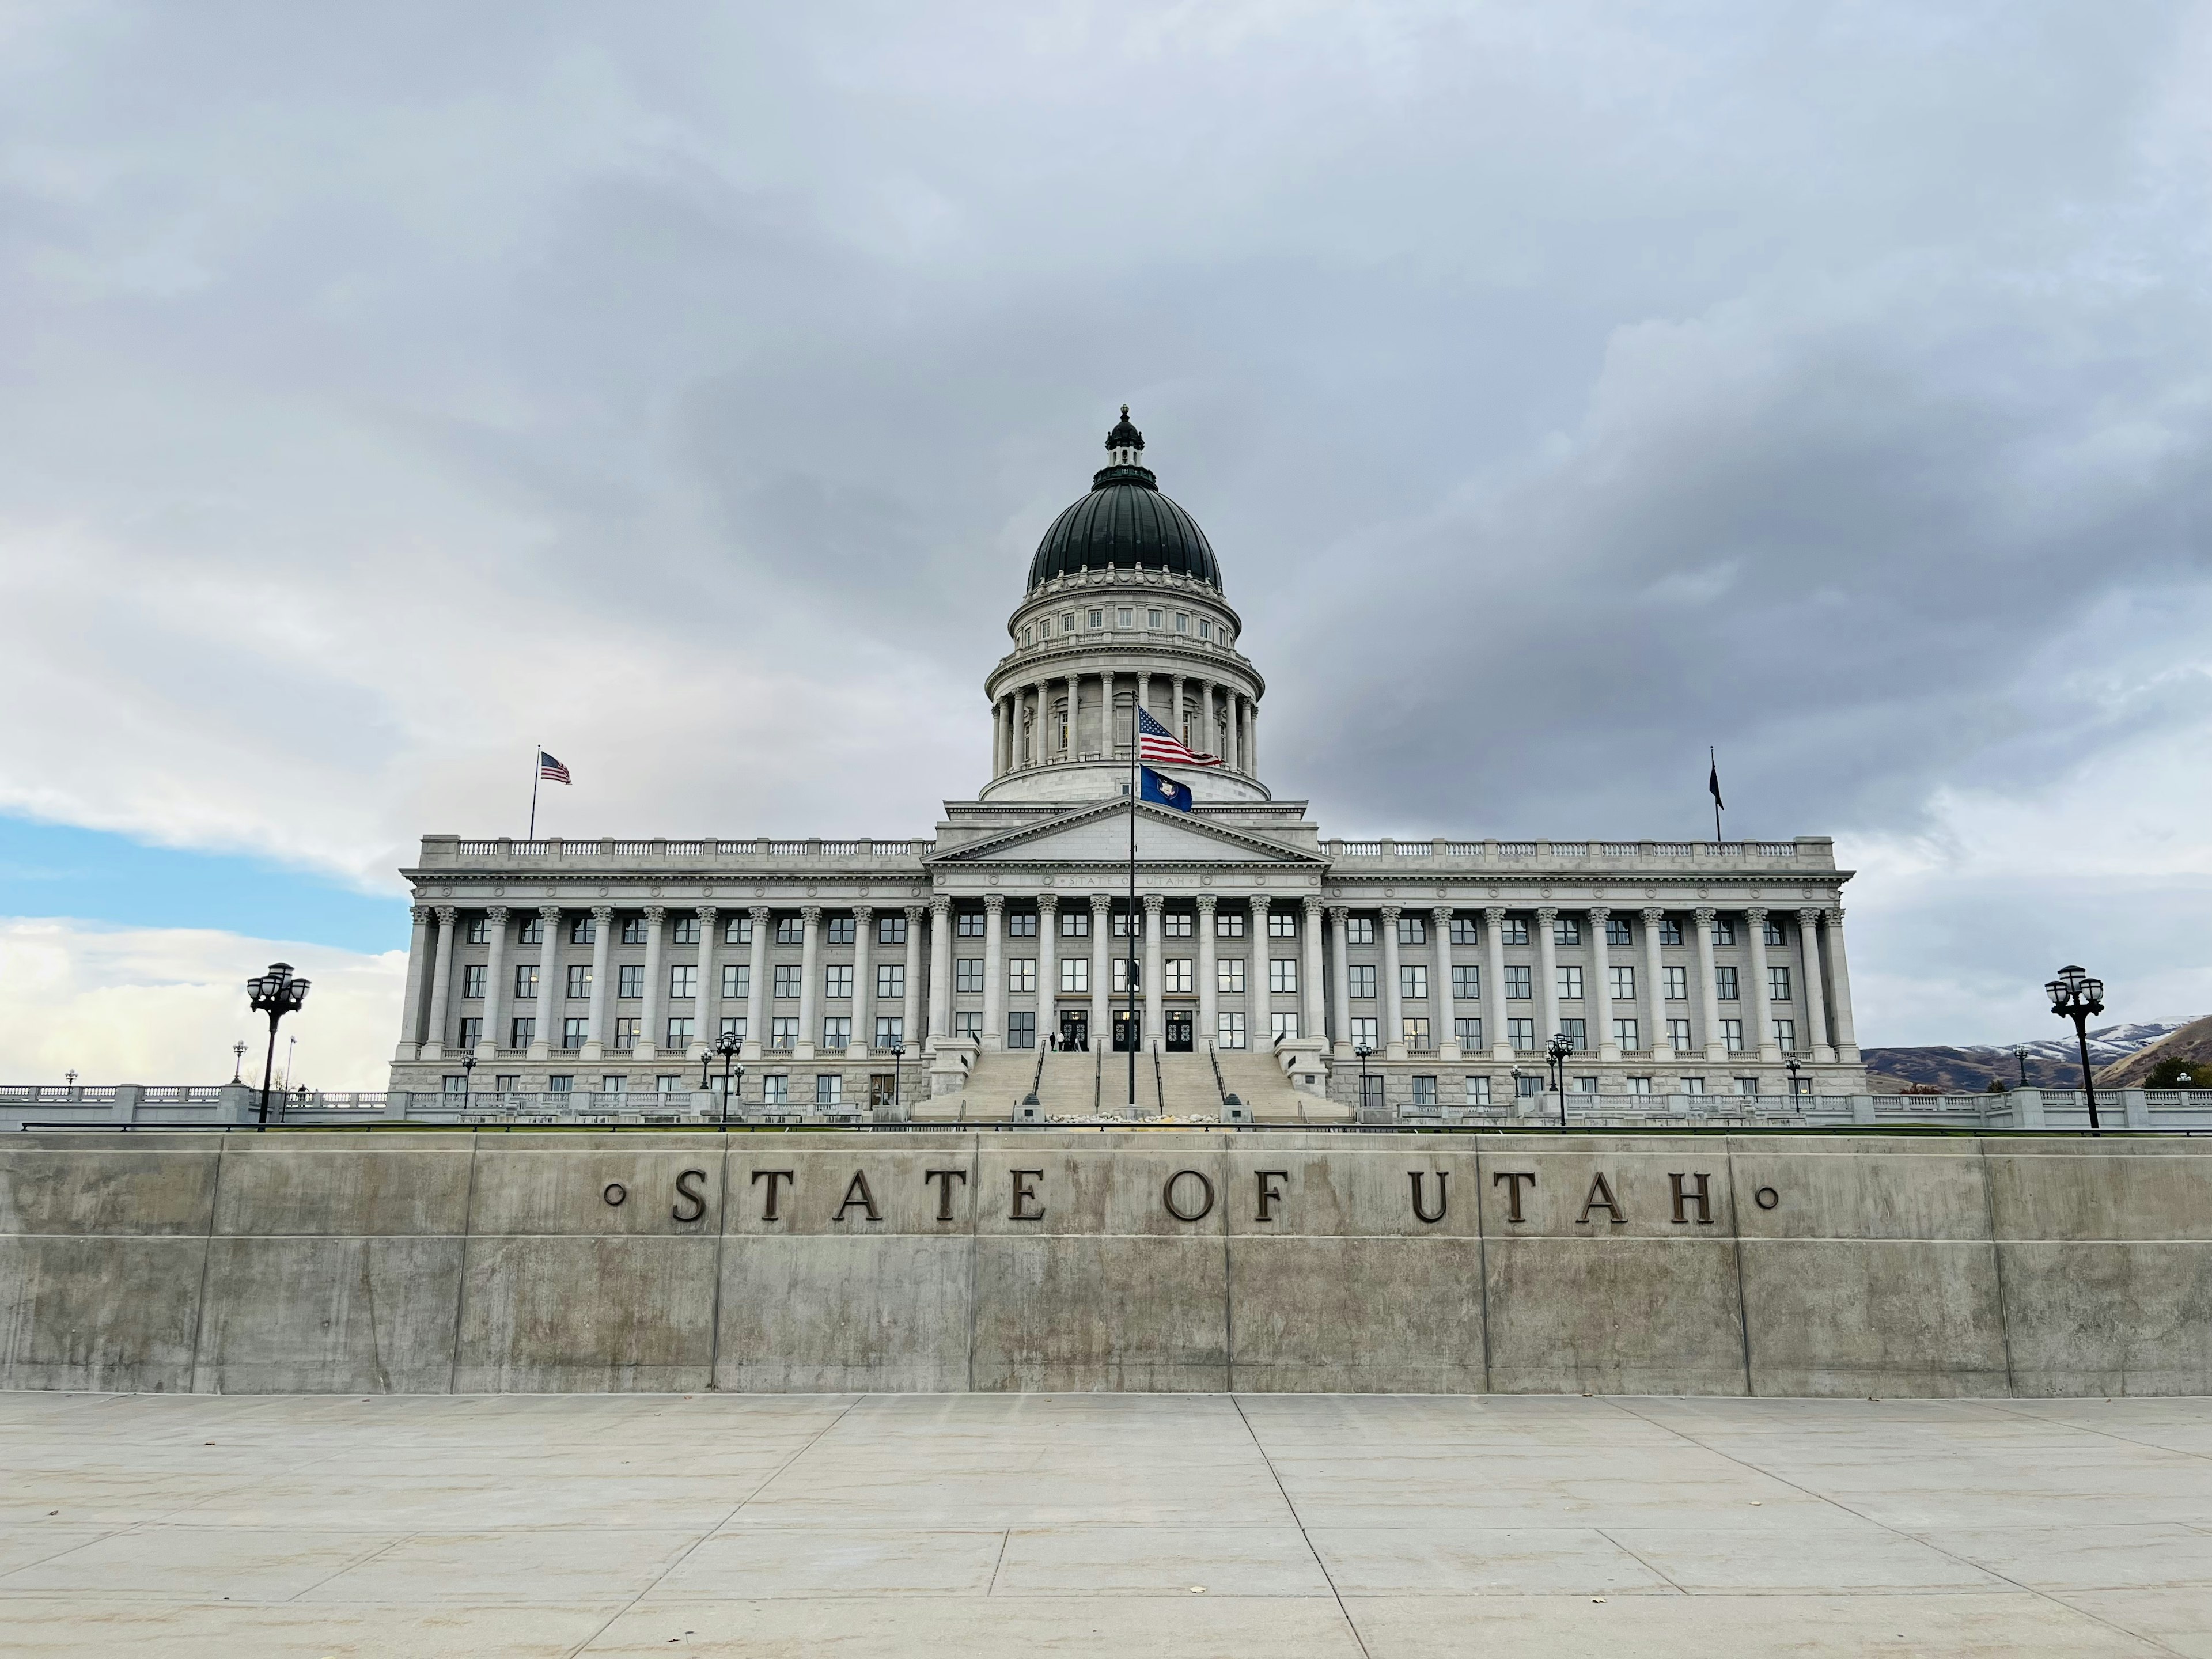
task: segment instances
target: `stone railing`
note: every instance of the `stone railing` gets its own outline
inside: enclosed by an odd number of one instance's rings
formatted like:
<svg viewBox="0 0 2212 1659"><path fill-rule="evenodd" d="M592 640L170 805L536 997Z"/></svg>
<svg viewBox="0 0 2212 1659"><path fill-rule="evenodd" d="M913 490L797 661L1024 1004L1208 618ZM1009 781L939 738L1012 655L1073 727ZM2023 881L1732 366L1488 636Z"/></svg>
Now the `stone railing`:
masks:
<svg viewBox="0 0 2212 1659"><path fill-rule="evenodd" d="M934 839L844 839L812 837L787 840L763 837L744 840L650 838L538 839L430 836L422 842L420 860L422 868L444 868L472 865L496 866L518 859L574 863L657 865L675 861L743 858L793 859L812 860L913 860L935 851Z"/></svg>
<svg viewBox="0 0 2212 1659"><path fill-rule="evenodd" d="M1665 1095L1570 1092L1565 1096L1565 1121L1571 1127L1708 1126L1839 1127L1875 1126L1957 1128L2086 1130L2090 1127L2086 1097L2078 1091L2015 1090L2005 1094L1811 1096ZM1362 1115L1368 1121L1410 1125L1452 1124L1558 1128L1561 1121L1561 1096L1547 1092L1470 1106L1446 1097L1432 1103L1395 1099ZM2212 1091L2114 1090L2098 1093L2100 1128L2116 1132L2212 1133ZM1340 1070L1332 1093L1348 1105L1357 1101L1358 1073Z"/></svg>
<svg viewBox="0 0 2212 1659"><path fill-rule="evenodd" d="M1748 842L1429 840L1322 840L1319 847L1333 859L1352 866L1373 860L1385 864L1419 860L1424 866L1457 865L1510 872L1516 867L1565 862L1594 869L1669 867L1685 864L1698 868L1773 869L1786 865L1791 871L1833 868L1832 842L1826 837L1801 837L1790 842Z"/></svg>

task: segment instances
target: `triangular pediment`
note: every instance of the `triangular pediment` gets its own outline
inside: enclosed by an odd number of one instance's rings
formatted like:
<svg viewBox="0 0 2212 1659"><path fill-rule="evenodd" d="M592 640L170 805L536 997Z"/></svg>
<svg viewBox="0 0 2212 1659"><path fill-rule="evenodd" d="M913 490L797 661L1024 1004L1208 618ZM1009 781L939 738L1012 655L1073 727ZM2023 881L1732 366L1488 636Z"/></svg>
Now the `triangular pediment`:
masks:
<svg viewBox="0 0 2212 1659"><path fill-rule="evenodd" d="M1110 802L1088 807L984 839L938 855L932 862L939 865L1051 864L1103 867L1126 864L1130 855L1130 812L1126 802ZM1235 825L1226 825L1141 802L1136 813L1136 859L1143 866L1323 866L1327 860L1315 853Z"/></svg>

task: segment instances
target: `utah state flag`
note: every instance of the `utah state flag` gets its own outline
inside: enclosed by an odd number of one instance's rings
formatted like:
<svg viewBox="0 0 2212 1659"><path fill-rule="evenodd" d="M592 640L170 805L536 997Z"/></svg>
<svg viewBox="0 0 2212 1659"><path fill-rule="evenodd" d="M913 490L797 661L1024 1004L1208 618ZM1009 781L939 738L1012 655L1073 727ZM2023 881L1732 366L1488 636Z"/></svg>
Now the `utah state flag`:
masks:
<svg viewBox="0 0 2212 1659"><path fill-rule="evenodd" d="M1193 796L1189 787L1147 768L1141 768L1139 799L1168 806L1185 813L1193 810Z"/></svg>

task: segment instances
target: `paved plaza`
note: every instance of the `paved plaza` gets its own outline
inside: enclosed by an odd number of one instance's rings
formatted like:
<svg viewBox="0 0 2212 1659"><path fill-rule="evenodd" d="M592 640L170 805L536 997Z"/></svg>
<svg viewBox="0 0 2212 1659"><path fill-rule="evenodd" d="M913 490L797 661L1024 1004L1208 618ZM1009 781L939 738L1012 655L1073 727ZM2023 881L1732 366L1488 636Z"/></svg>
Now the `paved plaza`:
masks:
<svg viewBox="0 0 2212 1659"><path fill-rule="evenodd" d="M1474 1654L1652 1656L1978 1654L2212 1656L2212 1401L2017 1402L1320 1396L202 1397L0 1394L0 1650L11 1656L160 1654L169 1659L608 1655L1110 1655L1427 1659Z"/></svg>

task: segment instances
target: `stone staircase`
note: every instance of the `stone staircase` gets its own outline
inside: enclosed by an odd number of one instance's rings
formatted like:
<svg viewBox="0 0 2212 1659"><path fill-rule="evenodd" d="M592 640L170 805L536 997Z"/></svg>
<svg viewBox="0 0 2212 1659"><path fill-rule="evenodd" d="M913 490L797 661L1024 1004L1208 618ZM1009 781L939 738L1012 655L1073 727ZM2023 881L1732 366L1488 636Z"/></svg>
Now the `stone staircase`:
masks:
<svg viewBox="0 0 2212 1659"><path fill-rule="evenodd" d="M1142 1058L1157 1060L1158 1100L1156 1109L1163 1116L1218 1120L1221 1108L1221 1095L1208 1054L1203 1051L1192 1053L1164 1053Z"/></svg>
<svg viewBox="0 0 2212 1659"><path fill-rule="evenodd" d="M1047 1113L1057 1115L1091 1115L1097 1109L1101 1056L1097 1052L1068 1052L1048 1051L1043 1054L1042 1074L1037 1088L1041 1105Z"/></svg>
<svg viewBox="0 0 2212 1659"><path fill-rule="evenodd" d="M915 1113L917 1121L1006 1121L1012 1119L1016 1106L1030 1090L1038 1057L1035 1051L979 1051L961 1091L923 1102Z"/></svg>
<svg viewBox="0 0 2212 1659"><path fill-rule="evenodd" d="M1237 1095L1259 1122L1297 1122L1311 1115L1334 1121L1343 1114L1334 1111L1317 1112L1313 1109L1326 1109L1328 1103L1296 1092L1272 1052L1249 1050L1221 1050L1217 1054L1223 1084L1228 1091Z"/></svg>

